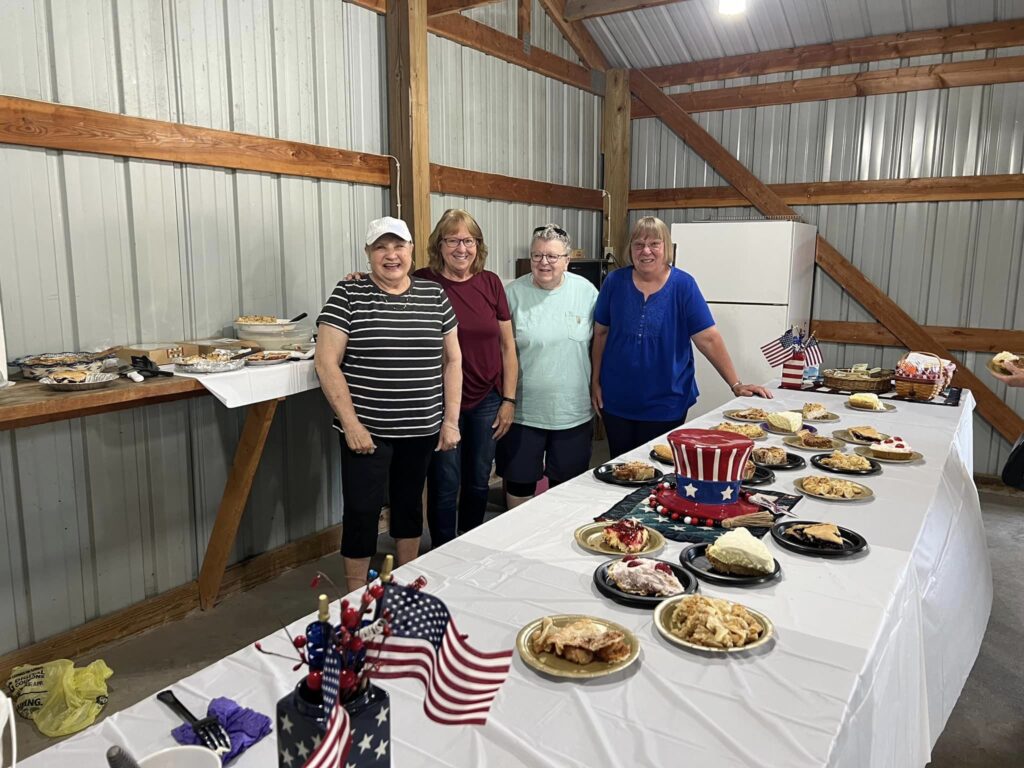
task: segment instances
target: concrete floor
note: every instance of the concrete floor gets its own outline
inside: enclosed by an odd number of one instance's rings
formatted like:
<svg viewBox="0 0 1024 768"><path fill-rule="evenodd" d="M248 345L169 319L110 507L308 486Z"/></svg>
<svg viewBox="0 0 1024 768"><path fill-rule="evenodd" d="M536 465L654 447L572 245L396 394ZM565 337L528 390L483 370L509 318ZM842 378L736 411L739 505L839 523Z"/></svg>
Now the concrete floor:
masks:
<svg viewBox="0 0 1024 768"><path fill-rule="evenodd" d="M979 658L946 727L937 744L930 765L936 768L1003 768L1024 764L1024 666L1021 662L1021 639L1024 633L1024 497L987 493L982 493L982 507L992 561L995 595L992 614ZM315 598L308 585L317 570L322 570L338 583L343 583L340 557L331 556L283 574L272 581L221 603L213 612L195 614L136 638L109 645L76 661L82 665L102 656L115 672L110 681L110 700L105 715L126 708L247 644L276 630L282 623L315 610ZM19 723L19 752L23 758L53 744L25 721ZM595 462L606 458L596 451ZM500 493L494 493L492 501L499 502Z"/></svg>

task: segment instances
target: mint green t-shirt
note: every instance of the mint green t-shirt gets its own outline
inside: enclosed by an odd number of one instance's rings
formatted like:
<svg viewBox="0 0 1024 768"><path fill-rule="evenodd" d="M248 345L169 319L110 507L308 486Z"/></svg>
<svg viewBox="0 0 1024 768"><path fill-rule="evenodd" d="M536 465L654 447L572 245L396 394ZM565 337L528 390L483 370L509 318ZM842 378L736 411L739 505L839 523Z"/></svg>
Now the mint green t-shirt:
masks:
<svg viewBox="0 0 1024 768"><path fill-rule="evenodd" d="M532 274L525 275L506 287L520 367L517 389L515 423L542 429L567 429L585 423L593 416L590 395L591 368L590 345L593 329L593 310L599 293L588 280L567 271L560 286L551 290L539 289L533 282Z"/></svg>

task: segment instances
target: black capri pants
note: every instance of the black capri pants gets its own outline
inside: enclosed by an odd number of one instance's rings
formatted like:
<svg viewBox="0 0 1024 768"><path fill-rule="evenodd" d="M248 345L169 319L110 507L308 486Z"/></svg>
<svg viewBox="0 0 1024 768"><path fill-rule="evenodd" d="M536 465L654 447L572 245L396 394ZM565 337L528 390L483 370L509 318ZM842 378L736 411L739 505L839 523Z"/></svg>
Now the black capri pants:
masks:
<svg viewBox="0 0 1024 768"><path fill-rule="evenodd" d="M390 504L390 535L396 539L420 537L423 526L422 494L429 464L439 439L435 436L392 439L372 437L377 449L371 454L357 454L349 449L343 434L341 440L342 493L344 505L342 525L341 554L349 558L366 558L376 554L380 511L386 502Z"/></svg>

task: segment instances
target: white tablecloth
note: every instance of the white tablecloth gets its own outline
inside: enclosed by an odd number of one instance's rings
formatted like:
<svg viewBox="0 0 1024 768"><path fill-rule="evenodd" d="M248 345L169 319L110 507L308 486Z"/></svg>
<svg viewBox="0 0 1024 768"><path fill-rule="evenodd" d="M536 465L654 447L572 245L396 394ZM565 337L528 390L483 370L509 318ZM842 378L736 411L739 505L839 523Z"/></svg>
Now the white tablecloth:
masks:
<svg viewBox="0 0 1024 768"><path fill-rule="evenodd" d="M651 612L620 606L598 595L591 574L602 559L576 548L571 531L620 500L627 489L601 483L587 473L396 571L402 582L424 573L429 589L446 600L461 629L481 651L510 648L521 625L549 613L586 613L610 618L636 631L643 644L639 663L617 676L583 683L550 680L533 673L517 657L484 727L437 726L423 714L421 687L414 681L383 681L390 696L395 768L427 766L738 766L846 766L853 768L924 765L977 656L991 606L991 575L970 458L973 401L967 392L958 408L898 403L896 413L872 415L847 410L839 397L817 396L843 417L836 428L868 423L905 438L927 458L915 466L885 465L883 474L865 479L877 495L869 504L833 504L804 498L796 509L800 517L831 520L865 534L871 546L867 556L843 562L801 557L766 542L784 569L781 581L750 590L701 585L703 593L744 602L773 618L778 635L773 645L740 657L709 658L672 647L655 634ZM175 685L185 704L201 711L212 696L227 696L267 714L298 679L286 661L261 655L249 646ZM140 756L168 745L176 718L151 698L24 762L26 768L99 765L109 743L124 744ZM236 761L238 766L277 766L273 735ZM778 472L775 489L791 491L798 472ZM798 408L805 398L797 393L779 393L777 404ZM263 645L287 652L287 639L275 635ZM693 423L704 426L722 418L718 409ZM675 559L683 545L671 542L662 557ZM725 406L755 405L749 398ZM291 625L299 632L310 616Z"/></svg>
<svg viewBox="0 0 1024 768"><path fill-rule="evenodd" d="M320 387L313 360L309 359L264 366L245 366L235 371L213 374L188 374L176 372L173 366L164 366L168 370L172 370L177 375L196 379L227 408L235 408L255 403L296 394Z"/></svg>

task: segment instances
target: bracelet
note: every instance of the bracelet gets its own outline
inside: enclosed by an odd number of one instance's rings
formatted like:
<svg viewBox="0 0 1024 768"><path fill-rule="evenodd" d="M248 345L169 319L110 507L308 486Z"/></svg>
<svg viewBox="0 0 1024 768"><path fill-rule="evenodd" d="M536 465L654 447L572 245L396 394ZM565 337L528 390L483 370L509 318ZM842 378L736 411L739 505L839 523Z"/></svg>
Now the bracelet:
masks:
<svg viewBox="0 0 1024 768"><path fill-rule="evenodd" d="M742 386L742 381L738 381L733 384L730 386L731 391L735 392L735 390L738 386Z"/></svg>
<svg viewBox="0 0 1024 768"><path fill-rule="evenodd" d="M510 403L514 405L516 404L516 400L514 398L506 397L502 397L500 402L506 403Z"/></svg>

